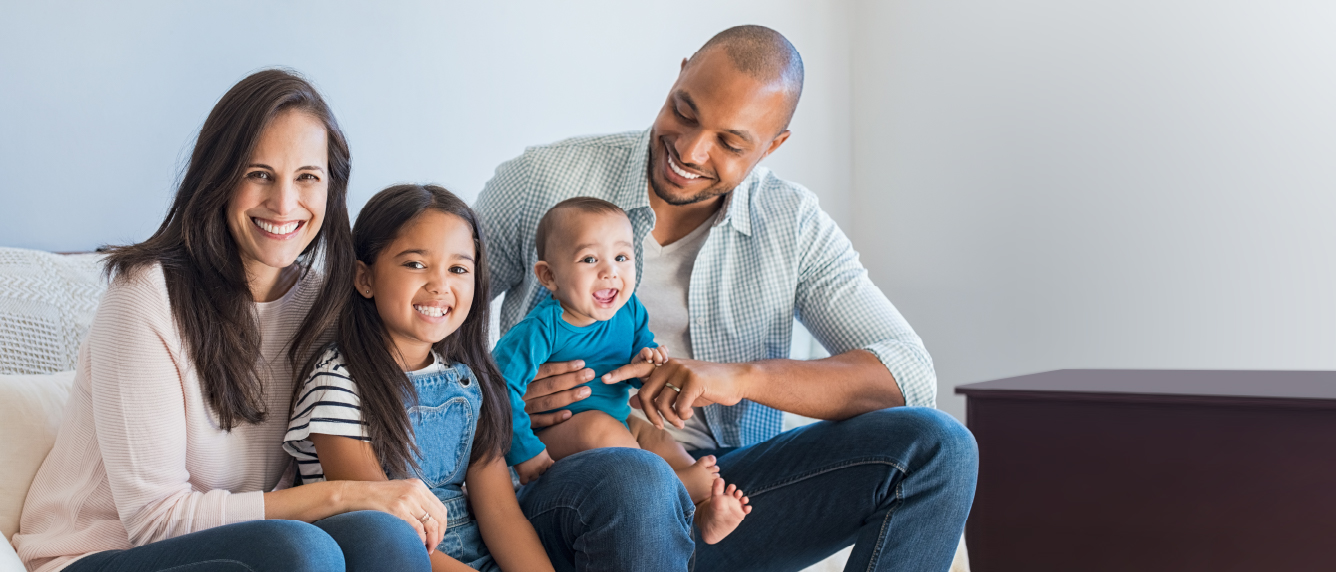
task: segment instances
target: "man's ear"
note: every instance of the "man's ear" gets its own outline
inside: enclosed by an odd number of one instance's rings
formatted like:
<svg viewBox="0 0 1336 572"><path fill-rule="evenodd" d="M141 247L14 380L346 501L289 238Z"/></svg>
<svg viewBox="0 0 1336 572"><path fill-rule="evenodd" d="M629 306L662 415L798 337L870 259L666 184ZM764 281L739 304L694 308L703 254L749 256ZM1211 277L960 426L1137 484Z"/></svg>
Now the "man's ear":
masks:
<svg viewBox="0 0 1336 572"><path fill-rule="evenodd" d="M763 159L775 151L789 138L791 131L787 129L783 131L772 140L768 148L762 158Z"/></svg>
<svg viewBox="0 0 1336 572"><path fill-rule="evenodd" d="M550 291L555 293L556 287L556 282L554 274L549 264L545 261L540 260L534 264L534 272L541 285L542 285Z"/></svg>
<svg viewBox="0 0 1336 572"><path fill-rule="evenodd" d="M354 280L354 285L358 294L368 299L372 298L374 289L373 291L371 272L369 266L359 260L356 264Z"/></svg>
<svg viewBox="0 0 1336 572"><path fill-rule="evenodd" d="M682 60L680 67L679 72L684 71L689 61L689 58L685 57Z"/></svg>

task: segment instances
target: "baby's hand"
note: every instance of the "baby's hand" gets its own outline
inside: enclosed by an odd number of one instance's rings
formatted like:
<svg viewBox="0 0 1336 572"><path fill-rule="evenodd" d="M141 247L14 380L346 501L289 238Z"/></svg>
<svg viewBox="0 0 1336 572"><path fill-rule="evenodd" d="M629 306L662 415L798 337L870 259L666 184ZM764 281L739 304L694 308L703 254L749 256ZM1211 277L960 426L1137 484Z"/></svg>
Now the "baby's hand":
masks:
<svg viewBox="0 0 1336 572"><path fill-rule="evenodd" d="M536 479L550 468L554 462L549 455L547 450L543 449L539 454L528 460L514 466L520 480L521 485L526 484Z"/></svg>
<svg viewBox="0 0 1336 572"><path fill-rule="evenodd" d="M644 347L631 363L651 363L657 365L663 365L668 359L667 347L662 346L655 348Z"/></svg>

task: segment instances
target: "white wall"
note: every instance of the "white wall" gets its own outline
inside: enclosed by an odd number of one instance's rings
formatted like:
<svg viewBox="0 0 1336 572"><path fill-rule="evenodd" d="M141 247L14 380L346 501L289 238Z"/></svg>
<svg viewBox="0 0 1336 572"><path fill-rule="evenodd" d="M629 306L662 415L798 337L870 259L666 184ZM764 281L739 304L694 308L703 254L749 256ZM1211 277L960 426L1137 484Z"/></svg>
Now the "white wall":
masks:
<svg viewBox="0 0 1336 572"><path fill-rule="evenodd" d="M664 100L680 62L719 29L742 23L760 23L782 30L800 47L809 64L807 92L793 126L797 136L768 161L771 167L819 192L838 220L847 221L850 178L848 8L845 2L759 1L636 3L614 1L561 3L535 1L498 3L416 1L391 3L289 1L209 3L154 2L106 3L4 2L0 7L0 245L67 251L142 240L158 226L191 141L212 105L233 83L258 68L277 65L294 67L315 81L333 107L350 140L355 163L350 195L355 210L378 189L400 181L441 182L471 201L498 164L532 145L583 134L647 128Z"/></svg>
<svg viewBox="0 0 1336 572"><path fill-rule="evenodd" d="M853 14L854 239L874 277L924 338L938 366L940 407L961 416L964 404L951 390L962 383L1064 368L1336 369L1336 8L1325 1L1238 2L1174 0L1124 0L977 2L925 0L893 2L858 1Z"/></svg>

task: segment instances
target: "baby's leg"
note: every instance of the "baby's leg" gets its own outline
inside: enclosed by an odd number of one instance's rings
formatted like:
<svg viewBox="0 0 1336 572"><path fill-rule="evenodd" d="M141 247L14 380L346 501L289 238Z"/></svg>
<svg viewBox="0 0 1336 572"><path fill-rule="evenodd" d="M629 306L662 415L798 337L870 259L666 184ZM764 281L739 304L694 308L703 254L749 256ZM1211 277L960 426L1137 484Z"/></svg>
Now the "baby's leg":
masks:
<svg viewBox="0 0 1336 572"><path fill-rule="evenodd" d="M640 448L625 425L602 411L592 410L573 415L569 420L549 427L538 432L537 436L547 446L549 455L554 461L585 450L607 447L619 447Z"/></svg>
<svg viewBox="0 0 1336 572"><path fill-rule="evenodd" d="M705 456L698 460L693 459L688 452L664 430L659 429L638 417L632 416L627 419L632 433L642 449L650 451L664 458L676 472L686 487L697 508L694 522L706 544L715 544L732 532L751 510L748 498L734 485L725 486L714 456Z"/></svg>
<svg viewBox="0 0 1336 572"><path fill-rule="evenodd" d="M710 497L712 483L718 477L719 469L714 456L706 456L697 461L666 431L658 428L635 416L631 416L627 419L632 434L640 447L664 458L675 471L686 487L693 502L698 503Z"/></svg>

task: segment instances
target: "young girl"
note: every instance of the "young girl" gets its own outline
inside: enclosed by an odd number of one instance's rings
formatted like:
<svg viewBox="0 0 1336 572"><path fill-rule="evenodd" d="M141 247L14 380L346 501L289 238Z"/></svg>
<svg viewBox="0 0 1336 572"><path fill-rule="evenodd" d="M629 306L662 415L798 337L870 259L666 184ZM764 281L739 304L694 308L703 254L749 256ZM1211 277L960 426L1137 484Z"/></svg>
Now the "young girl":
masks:
<svg viewBox="0 0 1336 572"><path fill-rule="evenodd" d="M285 449L297 459L302 482L419 478L441 503L412 507L435 570L553 570L537 536L518 506L504 455L511 437L505 384L487 350L488 284L485 253L474 214L457 196L438 186L400 185L379 192L361 211L352 231L357 264L352 300L340 317L335 341L304 370L312 373L295 395Z"/></svg>

